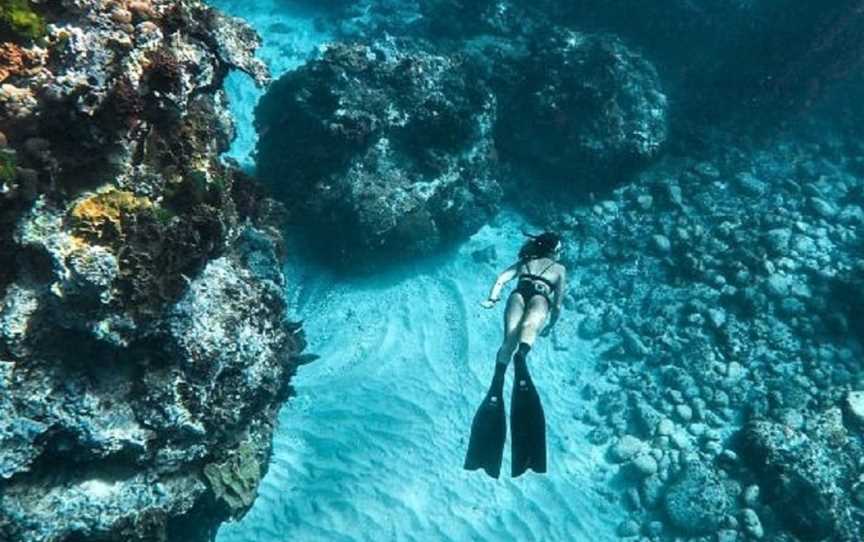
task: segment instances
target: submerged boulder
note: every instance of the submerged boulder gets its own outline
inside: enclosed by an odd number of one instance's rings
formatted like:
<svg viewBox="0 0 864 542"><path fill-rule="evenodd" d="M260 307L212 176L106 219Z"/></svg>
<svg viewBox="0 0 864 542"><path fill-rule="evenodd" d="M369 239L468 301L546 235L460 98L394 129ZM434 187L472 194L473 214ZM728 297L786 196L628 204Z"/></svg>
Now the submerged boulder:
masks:
<svg viewBox="0 0 864 542"><path fill-rule="evenodd" d="M497 210L501 189L490 171L494 156L492 133L495 120L495 98L483 84L471 77L459 59L426 53L407 42L370 45L329 45L320 58L285 76L274 84L256 109L256 126L260 135L258 146L258 174L288 206L292 219L320 235L319 244L328 255L344 260L380 255L427 253L446 242L473 233Z"/></svg>
<svg viewBox="0 0 864 542"><path fill-rule="evenodd" d="M670 487L665 497L664 508L672 525L677 529L690 535L704 535L712 533L721 527L722 523L731 507L732 502L725 488L711 468L699 462L695 462L687 465L683 473Z"/></svg>
<svg viewBox="0 0 864 542"><path fill-rule="evenodd" d="M667 137L667 101L655 68L640 55L626 47L619 38L604 34L586 34L564 29L554 29L529 44L527 55L521 60L517 80L507 82L508 87L501 91L500 117L496 132L496 140L502 155L523 169L553 181L571 191L601 190L620 180L632 170L658 154Z"/></svg>
<svg viewBox="0 0 864 542"><path fill-rule="evenodd" d="M855 517L848 491L843 488L851 485L844 465L836 451L831 451L823 444L788 426L766 421L755 421L749 423L742 431L745 454L752 462L758 473L763 479L761 486L769 490L766 500L780 516L791 531L802 538L810 540L820 540L827 539L846 542L860 539L862 525Z"/></svg>

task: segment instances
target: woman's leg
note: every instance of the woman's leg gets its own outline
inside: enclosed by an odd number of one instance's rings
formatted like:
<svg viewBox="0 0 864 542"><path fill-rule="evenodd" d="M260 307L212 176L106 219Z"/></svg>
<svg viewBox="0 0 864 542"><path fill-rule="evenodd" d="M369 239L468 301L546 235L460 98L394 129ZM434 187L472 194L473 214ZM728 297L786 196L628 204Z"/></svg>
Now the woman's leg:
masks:
<svg viewBox="0 0 864 542"><path fill-rule="evenodd" d="M518 293L513 293L508 299L504 317L504 338L496 356L496 362L499 364L508 365L519 341L520 329L520 323L524 316L525 303L522 295Z"/></svg>
<svg viewBox="0 0 864 542"><path fill-rule="evenodd" d="M509 362L516 347L519 335L519 324L522 318L524 310L524 302L521 295L517 293L509 296L505 312L504 325L504 338L497 354L495 368L487 397L494 405L502 396L505 376Z"/></svg>
<svg viewBox="0 0 864 542"><path fill-rule="evenodd" d="M549 309L548 301L543 297L539 295L535 295L528 303L527 307L524 311L524 315L520 323L517 343L525 343L529 346L533 345L539 333L545 325Z"/></svg>

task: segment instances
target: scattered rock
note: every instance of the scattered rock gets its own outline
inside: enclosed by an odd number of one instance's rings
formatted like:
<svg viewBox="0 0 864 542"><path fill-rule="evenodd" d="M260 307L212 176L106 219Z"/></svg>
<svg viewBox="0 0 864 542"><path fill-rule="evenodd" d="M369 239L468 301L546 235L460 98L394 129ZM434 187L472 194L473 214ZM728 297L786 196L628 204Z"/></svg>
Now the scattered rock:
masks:
<svg viewBox="0 0 864 542"><path fill-rule="evenodd" d="M764 536L764 530L760 519L756 512L752 509L746 507L742 512L742 520L745 532L750 536L756 539L762 539Z"/></svg>
<svg viewBox="0 0 864 542"><path fill-rule="evenodd" d="M658 469L658 462L653 456L647 453L642 453L633 458L631 463L632 467L639 476L648 477L657 473Z"/></svg>
<svg viewBox="0 0 864 542"><path fill-rule="evenodd" d="M664 501L664 508L672 524L683 532L695 536L711 534L720 528L731 506L730 500L723 485L715 476L712 470L700 463L689 463L679 478L670 486Z"/></svg>
<svg viewBox="0 0 864 542"><path fill-rule="evenodd" d="M756 178L753 174L746 172L735 175L735 183L739 190L743 193L750 196L763 196L767 191L767 184Z"/></svg>
<svg viewBox="0 0 864 542"><path fill-rule="evenodd" d="M666 236L657 234L652 237L652 243L654 248L658 253L663 254L668 254L671 250L671 242Z"/></svg>
<svg viewBox="0 0 864 542"><path fill-rule="evenodd" d="M611 458L614 462L623 463L635 458L637 454L638 454L645 449L645 444L640 440L630 435L626 435L621 438L611 447L610 452Z"/></svg>

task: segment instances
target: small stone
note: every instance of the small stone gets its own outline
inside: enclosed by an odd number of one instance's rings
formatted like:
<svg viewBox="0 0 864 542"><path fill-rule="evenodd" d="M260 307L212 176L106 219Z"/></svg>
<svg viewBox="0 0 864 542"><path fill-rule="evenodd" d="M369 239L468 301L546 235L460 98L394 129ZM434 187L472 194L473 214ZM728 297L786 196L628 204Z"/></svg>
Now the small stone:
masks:
<svg viewBox="0 0 864 542"><path fill-rule="evenodd" d="M642 441L630 435L625 435L614 444L610 450L612 461L619 463L623 463L633 458L644 449L644 445Z"/></svg>
<svg viewBox="0 0 864 542"><path fill-rule="evenodd" d="M739 539L737 531L729 529L726 529L718 531L717 536L717 542L738 542Z"/></svg>
<svg viewBox="0 0 864 542"><path fill-rule="evenodd" d="M644 210L650 210L653 205L653 197L649 195L642 195L637 198L637 205Z"/></svg>
<svg viewBox="0 0 864 542"><path fill-rule="evenodd" d="M665 491L665 485L663 480L657 476L652 476L642 480L641 485L641 490L642 500L646 507L653 508L660 504L660 503Z"/></svg>
<svg viewBox="0 0 864 542"><path fill-rule="evenodd" d="M861 480L852 486L852 490L851 494L852 496L852 500L860 507L864 507L864 477Z"/></svg>
<svg viewBox="0 0 864 542"><path fill-rule="evenodd" d="M729 466L733 466L737 465L739 458L737 453L732 450L726 449L718 456L718 461L723 465Z"/></svg>
<svg viewBox="0 0 864 542"><path fill-rule="evenodd" d="M652 237L652 242L654 247L659 253L664 254L668 254L671 250L671 242L667 237L663 235L657 234Z"/></svg>
<svg viewBox="0 0 864 542"><path fill-rule="evenodd" d="M114 22L122 24L130 24L132 21L132 14L130 11L123 8L115 8L111 14L111 18Z"/></svg>
<svg viewBox="0 0 864 542"><path fill-rule="evenodd" d="M658 470L658 462L654 457L647 453L643 453L636 456L631 463L635 471L641 476L646 477L654 475Z"/></svg>
<svg viewBox="0 0 864 542"><path fill-rule="evenodd" d="M845 403L846 409L853 420L860 425L864 426L864 391L851 391L846 394Z"/></svg>
<svg viewBox="0 0 864 542"><path fill-rule="evenodd" d="M630 329L625 327L622 331L624 348L630 355L637 356L648 356L649 350L644 344L638 334Z"/></svg>
<svg viewBox="0 0 864 542"><path fill-rule="evenodd" d="M619 525L617 529L617 533L619 537L625 538L638 536L639 532L639 524L632 520L626 520Z"/></svg>
<svg viewBox="0 0 864 542"><path fill-rule="evenodd" d="M755 508L759 505L760 499L760 490L759 486L754 484L749 486L744 490L743 495L743 500L746 506L750 508Z"/></svg>
<svg viewBox="0 0 864 542"><path fill-rule="evenodd" d="M777 228L769 231L766 235L766 240L769 248L774 254L779 255L786 254L788 249L792 233L788 228Z"/></svg>
<svg viewBox="0 0 864 542"><path fill-rule="evenodd" d="M756 196L763 196L767 190L767 184L758 179L749 172L739 173L735 178L735 183L739 190L747 195Z"/></svg>
<svg viewBox="0 0 864 542"><path fill-rule="evenodd" d="M675 425L669 418L664 418L658 423L657 432L659 435L663 435L667 436L672 435L675 431Z"/></svg>
<svg viewBox="0 0 864 542"><path fill-rule="evenodd" d="M664 501L666 513L673 525L688 535L705 535L716 531L722 524L731 504L722 483L716 479L710 468L701 463L688 463L683 475L668 489Z"/></svg>
<svg viewBox="0 0 864 542"><path fill-rule="evenodd" d="M670 201L674 204L679 207L683 206L683 197L681 188L677 185L668 185L668 194Z"/></svg>
<svg viewBox="0 0 864 542"><path fill-rule="evenodd" d="M693 417L693 413L692 408L688 405L684 404L680 404L675 406L675 412L678 417L681 421L686 423L691 421Z"/></svg>
<svg viewBox="0 0 864 542"><path fill-rule="evenodd" d="M726 374L728 378L734 380L738 380L742 378L744 374L744 368L738 361L733 361L728 364Z"/></svg>
<svg viewBox="0 0 864 542"><path fill-rule="evenodd" d="M790 287L790 281L786 276L775 273L770 275L766 283L767 285L768 292L777 298L782 298L788 295Z"/></svg>
<svg viewBox="0 0 864 542"><path fill-rule="evenodd" d="M828 219L835 217L838 211L835 206L821 198L815 197L811 197L809 200L810 206L815 212L823 218Z"/></svg>
<svg viewBox="0 0 864 542"><path fill-rule="evenodd" d="M142 19L149 19L154 17L155 15L149 2L143 1L133 1L128 4L128 9L138 17Z"/></svg>
<svg viewBox="0 0 864 542"><path fill-rule="evenodd" d="M708 310L708 319L711 324L713 328L719 330L725 325L727 318L726 312L720 308L713 308Z"/></svg>
<svg viewBox="0 0 864 542"><path fill-rule="evenodd" d="M0 132L0 148L5 148L8 144L8 140L6 136L3 132Z"/></svg>
<svg viewBox="0 0 864 542"><path fill-rule="evenodd" d="M763 538L764 534L764 530L760 520L756 512L753 509L747 508L742 511L742 520L744 525L744 529L748 534L754 538L759 539Z"/></svg>

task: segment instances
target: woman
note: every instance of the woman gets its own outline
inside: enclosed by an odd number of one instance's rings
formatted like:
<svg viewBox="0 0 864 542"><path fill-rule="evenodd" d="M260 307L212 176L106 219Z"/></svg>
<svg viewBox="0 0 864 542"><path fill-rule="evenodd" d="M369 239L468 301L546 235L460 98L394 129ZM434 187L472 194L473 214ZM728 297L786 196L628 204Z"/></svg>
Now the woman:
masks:
<svg viewBox="0 0 864 542"><path fill-rule="evenodd" d="M519 251L519 260L499 275L487 299L481 305L490 309L499 301L502 287L514 278L518 278L517 286L508 297L505 314L503 343L498 351L494 375L488 392L473 420L469 445L464 467L469 470L483 469L494 478L499 477L506 431L503 397L504 378L510 358L514 359L514 381L511 410L512 450L512 476L516 477L531 469L539 473L546 473L545 419L541 403L527 368L526 357L539 333L552 327L559 317L565 284L565 268L557 261L561 247L561 239L556 233L548 232L531 237Z"/></svg>

